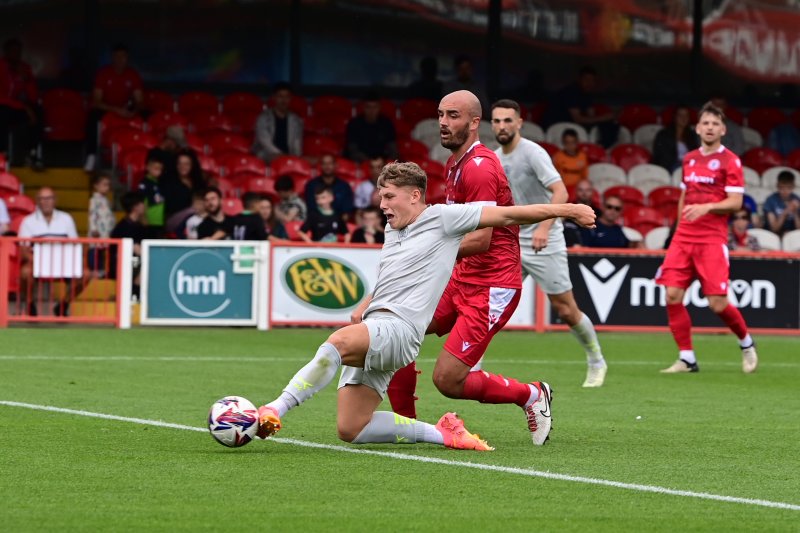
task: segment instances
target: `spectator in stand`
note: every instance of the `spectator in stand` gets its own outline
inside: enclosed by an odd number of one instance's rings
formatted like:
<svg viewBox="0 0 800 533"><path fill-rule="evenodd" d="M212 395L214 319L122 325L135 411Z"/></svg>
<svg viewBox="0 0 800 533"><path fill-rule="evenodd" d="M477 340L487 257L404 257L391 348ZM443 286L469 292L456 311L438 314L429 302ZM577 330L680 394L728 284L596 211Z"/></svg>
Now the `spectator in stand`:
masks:
<svg viewBox="0 0 800 533"><path fill-rule="evenodd" d="M601 215L601 209L594 203L595 190L590 180L586 179L578 183L575 188L575 203L578 203L591 206L594 210L598 219Z"/></svg>
<svg viewBox="0 0 800 533"><path fill-rule="evenodd" d="M111 178L106 174L99 174L92 179L93 192L89 202L88 217L89 226L88 237L108 239L116 221L108 196L111 189ZM104 271L106 264L106 254L105 245L90 245L88 257L88 266L93 271Z"/></svg>
<svg viewBox="0 0 800 533"><path fill-rule="evenodd" d="M632 245L626 236L625 236L619 221L623 208L623 202L618 196L610 196L605 199L604 207L601 216L596 221L596 227L592 229L585 228L581 228L581 241L584 246L592 247L615 248L627 248Z"/></svg>
<svg viewBox="0 0 800 533"><path fill-rule="evenodd" d="M164 216L167 220L176 215L181 221L191 214L193 193L205 191L207 185L200 164L194 151L189 148L184 148L178 151L175 161L175 169L172 176L162 174L160 181L162 194L164 198ZM167 223L168 227L176 224Z"/></svg>
<svg viewBox="0 0 800 533"><path fill-rule="evenodd" d="M474 79L474 71L473 64L470 58L464 55L459 55L454 60L455 79L445 84L443 94L448 94L460 90L466 90L471 92L478 97L481 105L481 109L485 111L490 109L484 88L479 85Z"/></svg>
<svg viewBox="0 0 800 533"><path fill-rule="evenodd" d="M574 122L589 130L594 126L598 127L600 135L600 144L608 148L617 142L619 131L619 126L613 113L595 114L594 105L594 95L597 84L597 72L591 67L585 66L580 70L578 80L560 90L548 106L543 119L545 128L558 122Z"/></svg>
<svg viewBox="0 0 800 533"><path fill-rule="evenodd" d="M680 167L684 157L688 152L698 148L699 144L698 136L695 130L695 125L691 124L691 118L690 109L685 106L678 106L675 110L672 122L660 130L655 136L653 146L652 163L662 167L671 172Z"/></svg>
<svg viewBox="0 0 800 533"><path fill-rule="evenodd" d="M11 221L9 215L6 205L2 198L0 198L0 236L4 235L9 232L9 226Z"/></svg>
<svg viewBox="0 0 800 533"><path fill-rule="evenodd" d="M421 60L419 65L420 73L420 79L407 86L407 98L423 98L436 101L440 100L443 94L443 84L438 78L438 62L435 57L427 56Z"/></svg>
<svg viewBox="0 0 800 533"><path fill-rule="evenodd" d="M376 188L377 179L381 172L385 163L384 158L378 157L370 160L369 167L369 176L357 185L354 194L354 206L358 209L364 209L370 206L372 201L372 195Z"/></svg>
<svg viewBox="0 0 800 533"><path fill-rule="evenodd" d="M8 39L3 46L4 55L0 60L0 153L8 151L9 134L13 129L23 133L24 141L19 141L23 146L29 164L39 171L43 165L39 154L39 149L42 133L42 115L38 100L38 93L35 79L31 67L22 60L22 43L17 39Z"/></svg>
<svg viewBox="0 0 800 533"><path fill-rule="evenodd" d="M334 193L330 186L320 182L314 192L315 208L309 211L308 217L302 226L299 235L305 242L337 242L339 234L344 236L345 243L349 241L349 236L346 222L341 213L337 212L333 206L334 202ZM310 230L311 236L307 235Z"/></svg>
<svg viewBox="0 0 800 533"><path fill-rule="evenodd" d="M198 239L205 240L224 240L230 238L232 231L232 217L227 217L222 209L222 193L218 188L211 186L204 192L204 203L206 214L202 222L198 225L197 230Z"/></svg>
<svg viewBox="0 0 800 533"><path fill-rule="evenodd" d="M743 133L741 126L731 119L726 114L725 123L726 132L722 139L722 144L737 155L741 157L746 150ZM709 100L713 105L720 108L724 113L728 106L727 99L721 95L716 95Z"/></svg>
<svg viewBox="0 0 800 533"><path fill-rule="evenodd" d="M562 134L562 149L557 152L553 157L553 164L560 175L566 187L576 186L579 182L588 178L588 160L586 154L578 148L578 135L575 129L567 128Z"/></svg>
<svg viewBox="0 0 800 533"><path fill-rule="evenodd" d="M307 204L297 194L294 189L294 179L289 175L283 175L278 178L275 183L275 189L280 199L275 211L277 219L282 223L293 221L304 221L307 216Z"/></svg>
<svg viewBox="0 0 800 533"><path fill-rule="evenodd" d="M164 215L164 198L161 191L161 175L163 171L163 162L154 156L148 156L146 164L145 175L138 187L139 192L143 195L146 207L146 221L150 231L152 232L151 237L159 236L165 220Z"/></svg>
<svg viewBox="0 0 800 533"><path fill-rule="evenodd" d="M343 215L347 218L351 215L354 209L354 202L353 191L349 183L341 179L335 174L336 168L336 159L334 156L325 154L320 161L320 175L306 183L305 194L306 205L311 206L315 204L315 198L317 189L320 185L324 185L332 190L334 197L333 208L336 212Z"/></svg>
<svg viewBox="0 0 800 533"><path fill-rule="evenodd" d="M39 238L63 238L74 239L78 236L72 216L65 212L56 209L56 197L53 189L46 186L39 189L36 195L36 210L23 219L18 233L18 237ZM37 277L56 279L64 278L68 285L65 298L55 303L53 310L54 316L68 316L70 299L80 292L90 276L90 271L84 267L82 273L73 272L68 258L70 254L63 246L48 245L39 250L45 257L49 256L53 259L43 261L42 270ZM20 277L20 292L28 303L28 314L35 317L38 313L35 302L30 296L36 294L33 262L35 249L30 246L22 245L19 248L21 256Z"/></svg>
<svg viewBox="0 0 800 533"><path fill-rule="evenodd" d="M731 215L731 221L729 227L728 250L760 251L761 249L758 239L752 235L748 235L748 228L751 227L751 214L748 209L743 208Z"/></svg>
<svg viewBox="0 0 800 533"><path fill-rule="evenodd" d="M162 175L164 180L173 179L177 174L177 162L178 152L186 147L187 143L183 127L179 125L172 125L167 128L163 137L159 145L149 150L148 156L154 156L163 162L164 168Z"/></svg>
<svg viewBox="0 0 800 533"><path fill-rule="evenodd" d="M129 238L133 240L133 254L136 258L141 256L141 243L147 236L147 229L144 223L146 207L144 197L139 192L126 192L120 200L126 216L116 224L111 233L111 237L116 239ZM116 263L117 259L116 246L112 246L110 256L110 276L113 280L116 276ZM134 270L132 294L138 298L140 293L139 284L140 274L138 265Z"/></svg>
<svg viewBox="0 0 800 533"><path fill-rule="evenodd" d="M260 217L263 223L265 232L268 240L273 241L289 240L288 234L284 226L277 219L271 198L266 195L257 195L256 207L256 211Z"/></svg>
<svg viewBox="0 0 800 533"><path fill-rule="evenodd" d="M767 229L779 235L791 230L800 229L800 196L794 193L795 185L795 176L791 171L787 170L778 174L777 181L777 192L769 196L764 203L763 209L767 224Z"/></svg>
<svg viewBox="0 0 800 533"><path fill-rule="evenodd" d="M261 197L258 193L247 192L242 198L244 209L242 212L232 217L233 221L233 226L230 238L234 240L267 240L267 234L262 219L258 210L258 207Z"/></svg>
<svg viewBox="0 0 800 533"><path fill-rule="evenodd" d="M381 211L374 207L368 207L362 214L360 227L354 231L350 237L350 242L355 243L384 244L384 229L385 225L382 222Z"/></svg>
<svg viewBox="0 0 800 533"><path fill-rule="evenodd" d="M200 225L206 216L204 195L205 191L193 193L192 200L192 207L193 213L187 218L183 224L183 228L180 229L175 233L182 238L193 240L199 239L197 230L199 225Z"/></svg>
<svg viewBox="0 0 800 533"><path fill-rule="evenodd" d="M292 96L291 86L287 83L282 82L275 85L273 94L274 106L262 112L257 119L255 127L255 140L252 150L255 155L269 162L279 156L284 155L302 156L303 134L303 120L289 109Z"/></svg>
<svg viewBox="0 0 800 533"><path fill-rule="evenodd" d="M394 125L390 118L380 114L380 99L377 93L371 91L365 99L362 113L349 121L346 130L346 144L344 156L357 162L361 162L378 157L384 157L390 159L397 159L397 152L396 133Z"/></svg>
<svg viewBox="0 0 800 533"><path fill-rule="evenodd" d="M98 123L107 112L112 112L124 118L131 118L137 115L142 108L143 100L143 86L141 77L137 71L129 66L129 54L126 45L118 44L112 50L111 64L100 69L96 75L92 92L91 111L87 122L86 137L86 148L87 158L84 168L87 172L93 171L96 163L96 153L98 141Z"/></svg>

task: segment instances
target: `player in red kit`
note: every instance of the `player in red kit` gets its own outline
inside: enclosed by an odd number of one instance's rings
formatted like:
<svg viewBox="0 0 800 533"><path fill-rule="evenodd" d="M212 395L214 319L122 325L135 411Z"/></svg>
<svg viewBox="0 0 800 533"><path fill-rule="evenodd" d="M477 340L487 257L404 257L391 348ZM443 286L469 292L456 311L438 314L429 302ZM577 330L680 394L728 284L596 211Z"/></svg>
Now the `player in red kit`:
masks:
<svg viewBox="0 0 800 533"><path fill-rule="evenodd" d="M723 111L709 102L701 110L696 131L701 140L701 147L686 154L683 160L682 193L678 207L679 221L665 259L656 276L656 283L666 286L666 299L669 325L679 350L679 359L662 373L698 372L699 368L692 346L690 316L683 302L685 291L695 278L699 279L710 307L737 336L742 353L742 369L746 374L756 371L758 360L754 342L748 333L746 324L739 310L728 302L729 268L727 243L728 215L741 208L744 192L744 182L740 159L720 143L726 131Z"/></svg>
<svg viewBox="0 0 800 533"><path fill-rule="evenodd" d="M470 371L481 359L491 339L508 321L518 304L522 286L518 226L499 228L487 228L472 232L465 237L459 248L459 260L427 331L441 336L449 334L434 368L433 381L440 392L449 398L477 400L483 403L516 404L524 410L534 444L541 445L547 440L551 425L550 409L551 389L545 382L526 383L483 371ZM441 143L453 153L446 164L447 202L491 206L513 206L513 198L503 169L495 153L479 142L478 133L482 112L478 98L470 91L457 91L444 97L438 107ZM395 375L387 391L394 411L415 418L414 397L416 374L414 367L406 367Z"/></svg>

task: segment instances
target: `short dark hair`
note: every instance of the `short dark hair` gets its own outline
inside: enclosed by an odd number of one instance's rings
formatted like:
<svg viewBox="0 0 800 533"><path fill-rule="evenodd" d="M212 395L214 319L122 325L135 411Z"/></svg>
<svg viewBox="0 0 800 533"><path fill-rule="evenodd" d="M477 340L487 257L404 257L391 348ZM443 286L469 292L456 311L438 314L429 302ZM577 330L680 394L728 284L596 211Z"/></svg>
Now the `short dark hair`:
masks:
<svg viewBox="0 0 800 533"><path fill-rule="evenodd" d="M723 110L709 101L704 104L700 110L699 114L700 118L704 114L708 113L714 115L724 122L725 118L725 114Z"/></svg>
<svg viewBox="0 0 800 533"><path fill-rule="evenodd" d="M125 193L122 197L120 201L123 208L126 214L130 214L137 205L144 203L144 197L139 193L134 191L130 191Z"/></svg>
<svg viewBox="0 0 800 533"><path fill-rule="evenodd" d="M333 189L329 186L323 183L318 183L314 190L314 195L317 196L327 192L331 193L333 196Z"/></svg>
<svg viewBox="0 0 800 533"><path fill-rule="evenodd" d="M148 164L152 162L156 162L161 164L164 165L164 161L163 160L160 156L153 152L149 152L146 159L146 164Z"/></svg>
<svg viewBox="0 0 800 533"><path fill-rule="evenodd" d="M208 186L205 190L203 194L204 199L209 193L213 193L215 194L220 198L224 197L221 191L218 187L212 186Z"/></svg>
<svg viewBox="0 0 800 533"><path fill-rule="evenodd" d="M779 173L777 177L777 184L790 184L794 185L795 181L795 177L794 173L788 170L784 170Z"/></svg>
<svg viewBox="0 0 800 533"><path fill-rule="evenodd" d="M294 181L291 175L286 174L278 177L274 185L275 191L295 191Z"/></svg>
<svg viewBox="0 0 800 533"><path fill-rule="evenodd" d="M573 137L578 138L578 134L576 130L572 128L568 128L562 131L562 140L567 137Z"/></svg>
<svg viewBox="0 0 800 533"><path fill-rule="evenodd" d="M110 173L106 172L100 172L92 177L91 182L91 186L94 187L104 179L106 179L111 180L111 176Z"/></svg>
<svg viewBox="0 0 800 533"><path fill-rule="evenodd" d="M292 88L289 82L281 81L280 82L276 82L273 87L273 93L277 93L278 91L285 90L292 92Z"/></svg>
<svg viewBox="0 0 800 533"><path fill-rule="evenodd" d="M494 108L513 109L519 117L521 115L521 109L519 105L516 101L509 99L501 99L492 104L491 109L492 110L496 109Z"/></svg>
<svg viewBox="0 0 800 533"><path fill-rule="evenodd" d="M382 214L382 210L377 207L373 206L365 207L362 211L362 215L364 214L371 213L376 214L379 218Z"/></svg>
<svg viewBox="0 0 800 533"><path fill-rule="evenodd" d="M242 197L242 201L243 205L246 210L252 210L251 207L254 207L261 199L261 194L254 192L246 192Z"/></svg>

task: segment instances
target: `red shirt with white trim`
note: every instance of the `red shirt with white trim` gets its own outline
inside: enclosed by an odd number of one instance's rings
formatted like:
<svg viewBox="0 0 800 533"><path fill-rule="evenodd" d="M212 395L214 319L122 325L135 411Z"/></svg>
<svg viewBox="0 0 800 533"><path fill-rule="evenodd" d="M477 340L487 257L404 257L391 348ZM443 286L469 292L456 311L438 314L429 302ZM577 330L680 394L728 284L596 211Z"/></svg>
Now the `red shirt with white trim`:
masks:
<svg viewBox="0 0 800 533"><path fill-rule="evenodd" d="M683 179L680 187L685 191L684 205L710 203L722 201L731 193L744 194L745 190L741 161L738 156L723 146L709 154L704 154L700 148L687 153L683 161ZM728 244L728 215L709 213L693 221L687 221L681 217L673 241L693 243Z"/></svg>
<svg viewBox="0 0 800 533"><path fill-rule="evenodd" d="M513 198L506 175L495 153L477 141L457 162L452 155L446 165L446 203L451 204L455 203L494 206L514 206ZM518 226L493 228L490 246L486 252L464 258L458 262L452 276L454 280L481 286L519 289L522 285Z"/></svg>
<svg viewBox="0 0 800 533"><path fill-rule="evenodd" d="M121 73L116 72L112 66L107 66L100 69L97 73L94 84L94 88L102 91L102 100L105 104L117 107L126 107L133 98L133 94L135 90L141 90L143 86L141 78L137 71L130 67L128 67Z"/></svg>

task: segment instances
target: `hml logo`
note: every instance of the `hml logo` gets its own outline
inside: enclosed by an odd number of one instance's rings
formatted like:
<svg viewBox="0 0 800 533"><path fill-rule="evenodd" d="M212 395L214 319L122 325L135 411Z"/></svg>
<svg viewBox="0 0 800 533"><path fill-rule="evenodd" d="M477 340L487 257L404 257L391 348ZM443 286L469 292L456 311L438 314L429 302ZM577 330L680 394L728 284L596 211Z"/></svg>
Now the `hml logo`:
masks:
<svg viewBox="0 0 800 533"><path fill-rule="evenodd" d="M183 269L177 270L176 283L176 291L178 295L225 295L225 271L219 270L216 276L193 275L187 275Z"/></svg>

